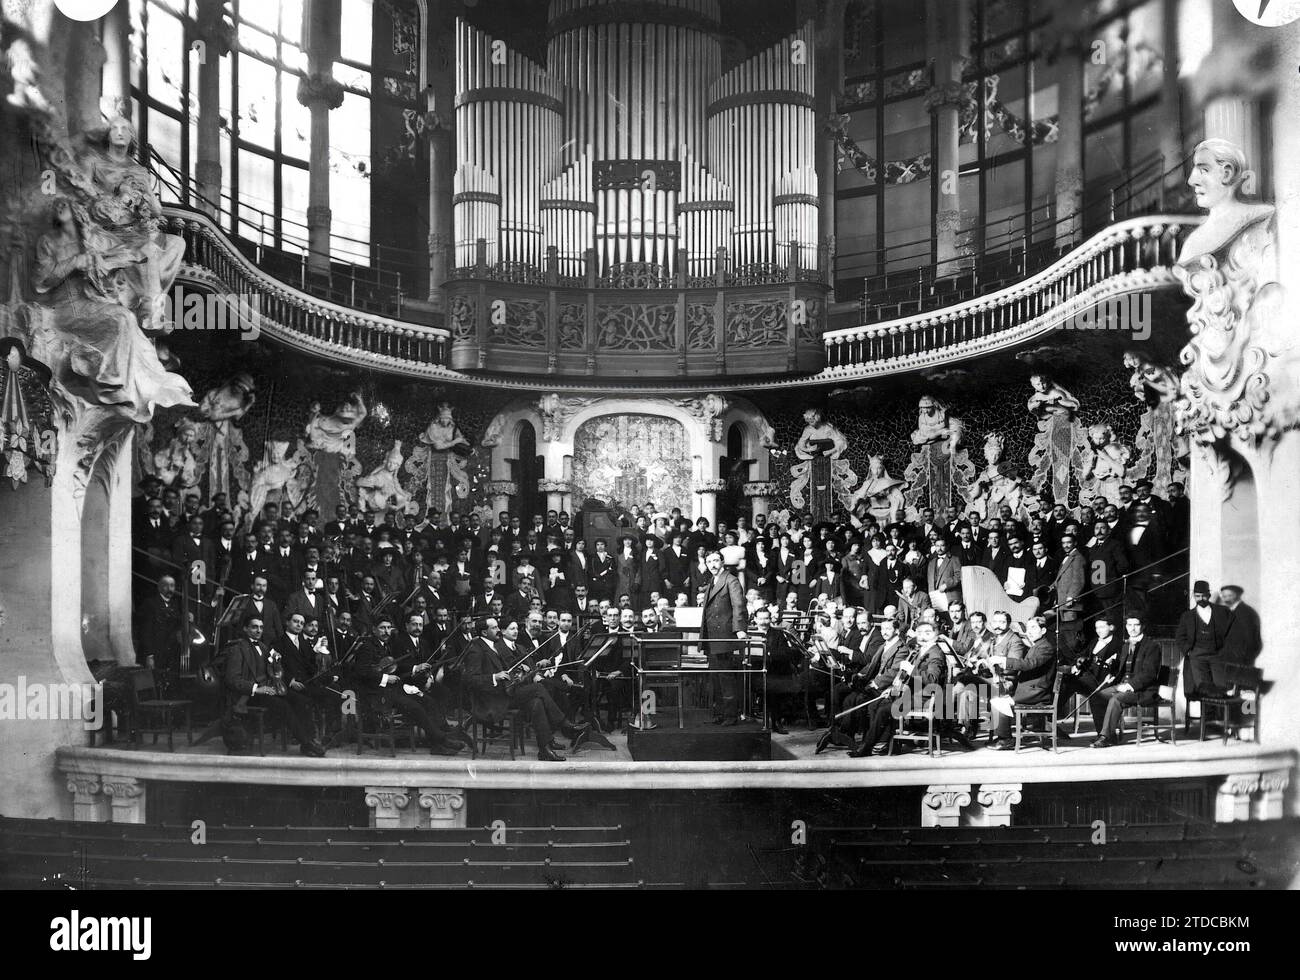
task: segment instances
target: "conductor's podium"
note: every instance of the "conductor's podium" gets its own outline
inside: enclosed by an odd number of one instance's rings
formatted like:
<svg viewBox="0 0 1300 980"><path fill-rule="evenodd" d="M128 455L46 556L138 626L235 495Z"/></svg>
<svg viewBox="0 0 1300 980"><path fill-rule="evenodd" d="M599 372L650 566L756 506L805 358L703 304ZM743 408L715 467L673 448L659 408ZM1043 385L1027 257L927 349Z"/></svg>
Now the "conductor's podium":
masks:
<svg viewBox="0 0 1300 980"><path fill-rule="evenodd" d="M766 725L766 652L763 640L700 640L695 632L685 628L676 636L639 635L632 643L641 729L629 728L628 750L635 761L676 761L685 760L744 761L771 760L771 737ZM736 687L738 712L746 718L735 724L715 724L714 701L722 684L729 679ZM706 649L725 647L734 650L734 666L710 668ZM755 721L756 714L765 720Z"/></svg>

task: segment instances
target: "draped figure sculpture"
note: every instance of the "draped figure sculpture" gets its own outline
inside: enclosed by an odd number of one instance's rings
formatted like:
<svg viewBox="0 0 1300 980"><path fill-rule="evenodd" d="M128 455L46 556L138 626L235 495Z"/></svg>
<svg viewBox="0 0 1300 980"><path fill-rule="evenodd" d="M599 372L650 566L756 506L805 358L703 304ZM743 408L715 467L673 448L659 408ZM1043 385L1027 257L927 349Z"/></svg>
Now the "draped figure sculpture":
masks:
<svg viewBox="0 0 1300 980"><path fill-rule="evenodd" d="M468 458L472 451L471 445L456 423L452 406L445 401L437 406L437 413L417 439L417 443L406 464L406 469L425 489L425 513L435 509L445 513L455 510L469 495Z"/></svg>
<svg viewBox="0 0 1300 980"><path fill-rule="evenodd" d="M51 205L52 229L38 239L32 287L51 309L43 354L61 387L90 404L111 407L134 423L150 421L157 407L193 406L191 386L179 375L166 371L137 317L133 278L126 273L144 262L141 251L95 225L85 207L59 195Z"/></svg>
<svg viewBox="0 0 1300 980"><path fill-rule="evenodd" d="M985 518L999 516L1003 505L1010 506L1015 517L1023 517L1024 491L1013 465L1003 462L1004 439L998 432L987 434L983 449L986 466L971 482L971 495L968 500L968 508L979 511Z"/></svg>
<svg viewBox="0 0 1300 980"><path fill-rule="evenodd" d="M1067 503L1072 469L1077 471L1080 458L1079 444L1082 440L1076 420L1079 401L1063 387L1042 374L1033 374L1029 380L1034 390L1026 405L1037 420L1037 434L1029 456L1029 464L1035 468L1031 483L1034 489L1050 494L1054 502Z"/></svg>
<svg viewBox="0 0 1300 980"><path fill-rule="evenodd" d="M356 486L361 503L365 509L381 513L387 511L390 505L404 512L414 512L411 496L403 489L398 478L404 459L401 440L396 440L381 464L357 481Z"/></svg>
<svg viewBox="0 0 1300 980"><path fill-rule="evenodd" d="M852 485L857 481L848 461L842 457L848 446L847 439L839 429L825 420L819 408L808 408L803 415L805 427L794 447L795 454L801 461L789 469L793 479L790 490L790 499L793 506L802 509L805 505L805 494L814 521L829 519L835 500L847 507Z"/></svg>
<svg viewBox="0 0 1300 980"><path fill-rule="evenodd" d="M964 433L964 424L960 418L950 417L947 406L934 396L924 395L919 399L917 428L911 433L911 442L917 447L903 476L909 488L906 494L908 519L915 520L924 505L940 510L966 498L967 486L974 470L966 450L960 448Z"/></svg>

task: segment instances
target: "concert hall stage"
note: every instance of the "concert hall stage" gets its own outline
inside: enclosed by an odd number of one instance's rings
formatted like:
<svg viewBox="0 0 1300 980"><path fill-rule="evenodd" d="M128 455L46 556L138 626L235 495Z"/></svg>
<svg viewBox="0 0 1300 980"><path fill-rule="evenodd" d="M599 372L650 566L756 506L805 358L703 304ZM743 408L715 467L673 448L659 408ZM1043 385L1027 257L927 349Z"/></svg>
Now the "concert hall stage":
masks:
<svg viewBox="0 0 1300 980"><path fill-rule="evenodd" d="M168 752L145 748L65 746L57 751L58 766L73 796L75 819L145 821L148 800L165 798L169 786L212 791L224 786L336 789L364 790L368 800L376 787L404 789L413 797L427 787L460 798L452 813L427 815L411 824L427 826L444 818L463 826L476 794L523 790L539 794L688 791L912 791L922 805L911 820L922 823L936 816L920 795L994 787L1013 792L1016 800L1056 794L1065 786L1148 783L1183 788L1196 787L1219 820L1280 815L1289 770L1296 762L1293 750L1231 741L1132 744L1112 749L1091 749L1081 737L1054 754L1043 749L948 751L933 759L920 751L854 760L841 750L815 755L816 731L773 736L771 761L633 761L623 735L610 736L616 751L583 749L562 763L541 763L529 757L511 761L501 752L477 759L439 757L399 750L397 757L339 749L322 759L305 758L296 753L228 756L218 743ZM394 815L370 802L372 824L383 827L388 819L421 818L419 811ZM1005 822L1011 822L1011 804L1007 805Z"/></svg>

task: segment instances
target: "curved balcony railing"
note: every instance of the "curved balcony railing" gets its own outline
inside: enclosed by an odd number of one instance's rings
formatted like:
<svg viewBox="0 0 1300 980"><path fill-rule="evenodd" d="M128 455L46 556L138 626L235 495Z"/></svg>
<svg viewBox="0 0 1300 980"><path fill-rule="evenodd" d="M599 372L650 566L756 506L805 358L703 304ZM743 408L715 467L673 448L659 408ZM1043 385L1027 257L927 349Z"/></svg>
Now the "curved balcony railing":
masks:
<svg viewBox="0 0 1300 980"><path fill-rule="evenodd" d="M1128 294L1178 286L1172 271L1183 237L1204 219L1200 216L1157 215L1120 221L1108 227L1033 276L989 294L965 302L880 323L829 332L823 335L828 367L817 376L824 380L895 373L954 362L1019 344L1075 320L1101 302Z"/></svg>
<svg viewBox="0 0 1300 980"><path fill-rule="evenodd" d="M237 297L243 310L256 311L258 331L290 346L334 360L382 368L405 369L404 373L450 375L445 366L449 351L449 335L447 330L400 321L323 300L274 278L246 256L206 214L172 205L164 205L167 230L184 238L186 245L185 262L178 279L203 289Z"/></svg>

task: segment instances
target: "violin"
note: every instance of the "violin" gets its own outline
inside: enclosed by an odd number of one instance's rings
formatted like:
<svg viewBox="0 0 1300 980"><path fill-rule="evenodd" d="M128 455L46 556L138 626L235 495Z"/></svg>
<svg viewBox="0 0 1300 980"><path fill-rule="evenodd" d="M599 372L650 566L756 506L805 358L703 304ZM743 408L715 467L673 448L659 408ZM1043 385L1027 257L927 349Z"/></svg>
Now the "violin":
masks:
<svg viewBox="0 0 1300 980"><path fill-rule="evenodd" d="M275 696L285 696L287 692L287 686L284 680L282 659L279 651L271 650L267 656L268 671Z"/></svg>

